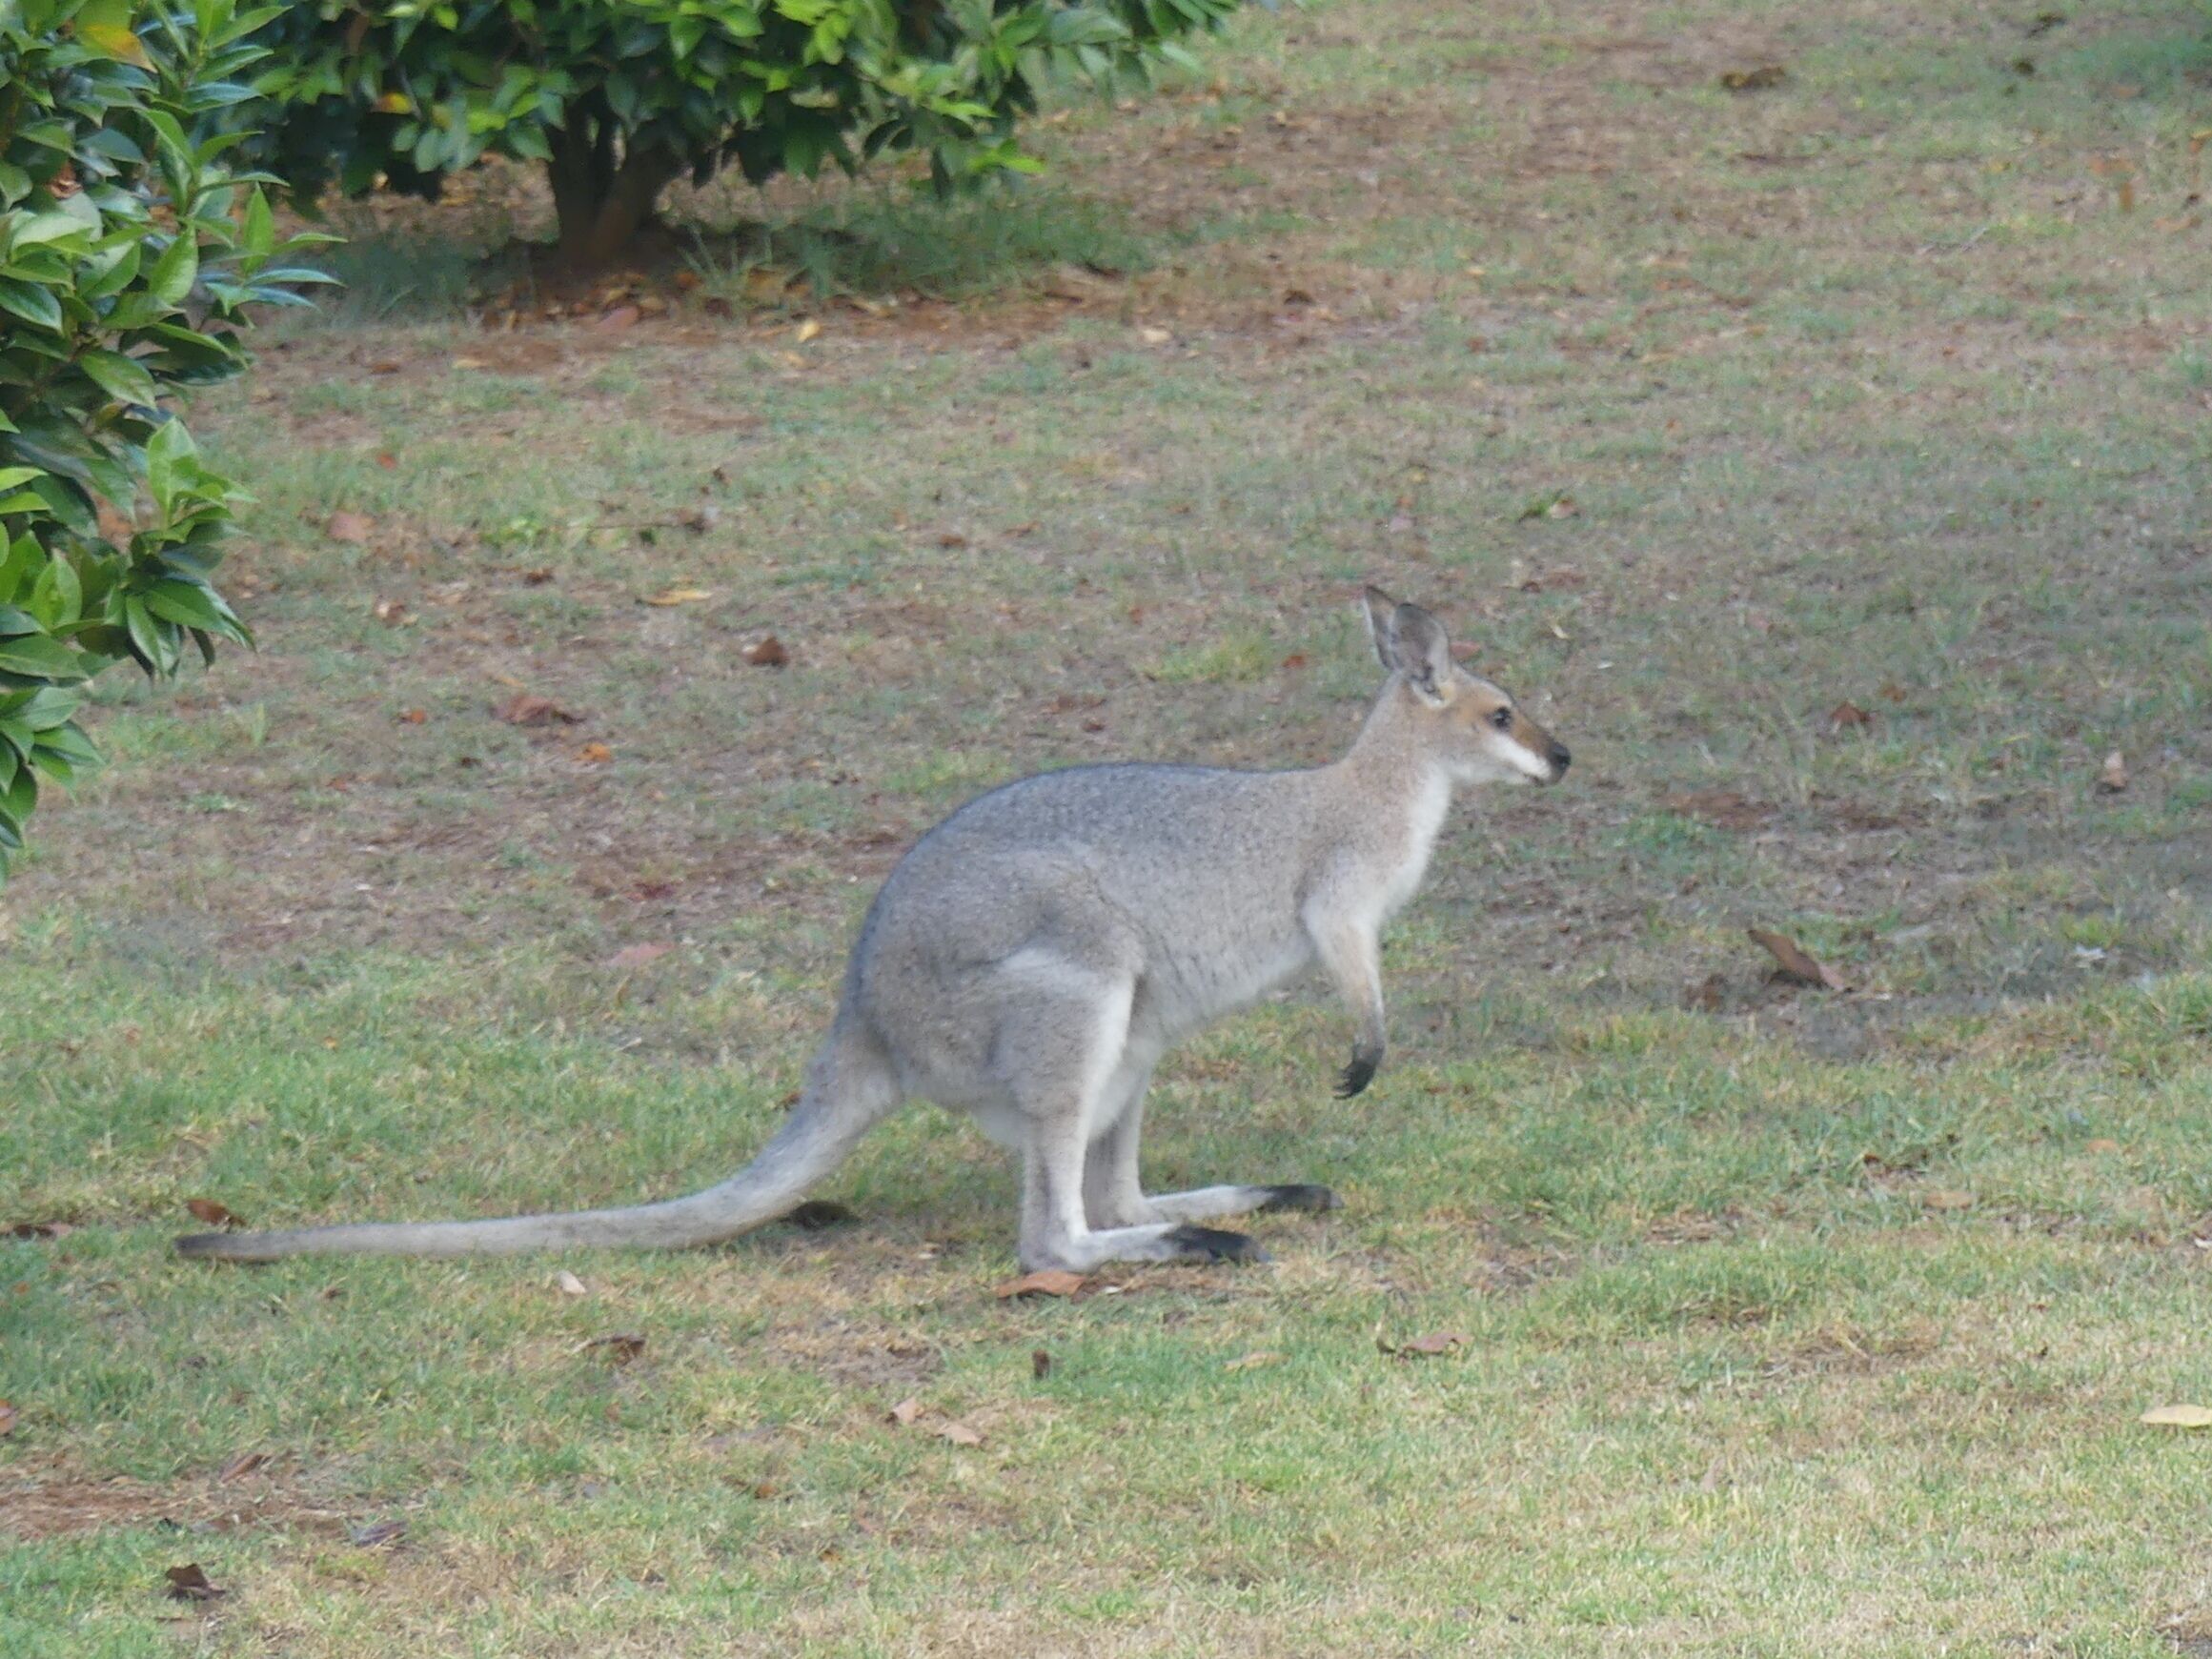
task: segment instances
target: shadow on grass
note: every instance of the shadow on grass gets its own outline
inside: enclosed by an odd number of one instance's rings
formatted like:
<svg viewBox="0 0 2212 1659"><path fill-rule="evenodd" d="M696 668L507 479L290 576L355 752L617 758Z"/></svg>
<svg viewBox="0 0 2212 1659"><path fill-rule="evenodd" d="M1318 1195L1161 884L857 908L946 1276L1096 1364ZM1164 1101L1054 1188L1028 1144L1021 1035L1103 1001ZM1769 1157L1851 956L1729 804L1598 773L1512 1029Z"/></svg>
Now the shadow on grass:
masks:
<svg viewBox="0 0 2212 1659"><path fill-rule="evenodd" d="M867 187L847 189L790 212L717 226L678 222L640 237L634 259L616 269L616 281L676 282L741 311L840 296L914 296L949 301L1020 291L1067 269L1114 277L1151 268L1158 247L1119 207L1063 190L1015 185L971 200L945 203ZM503 212L458 224L449 215L416 226L403 218L347 232L347 239L325 250L318 263L343 285L321 302L320 316L339 326L454 319L486 305L528 304L580 286L549 271L551 248L515 234L515 217Z"/></svg>

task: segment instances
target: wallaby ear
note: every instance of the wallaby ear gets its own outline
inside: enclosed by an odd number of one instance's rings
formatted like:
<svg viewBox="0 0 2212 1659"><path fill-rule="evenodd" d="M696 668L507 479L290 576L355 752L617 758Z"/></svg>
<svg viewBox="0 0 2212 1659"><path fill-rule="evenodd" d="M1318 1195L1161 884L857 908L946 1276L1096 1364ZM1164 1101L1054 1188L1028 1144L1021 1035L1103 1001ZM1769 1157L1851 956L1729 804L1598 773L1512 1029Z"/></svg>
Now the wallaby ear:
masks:
<svg viewBox="0 0 2212 1659"><path fill-rule="evenodd" d="M1394 672L1398 666L1394 654L1391 632L1391 618L1398 606L1397 601L1378 588L1369 584L1363 591L1363 608L1372 644L1382 667L1388 672Z"/></svg>
<svg viewBox="0 0 2212 1659"><path fill-rule="evenodd" d="M1409 684L1426 701L1438 706L1449 700L1452 671L1450 642L1442 625L1431 613L1412 603L1400 603L1390 615L1388 626L1390 650L1385 662L1404 675Z"/></svg>

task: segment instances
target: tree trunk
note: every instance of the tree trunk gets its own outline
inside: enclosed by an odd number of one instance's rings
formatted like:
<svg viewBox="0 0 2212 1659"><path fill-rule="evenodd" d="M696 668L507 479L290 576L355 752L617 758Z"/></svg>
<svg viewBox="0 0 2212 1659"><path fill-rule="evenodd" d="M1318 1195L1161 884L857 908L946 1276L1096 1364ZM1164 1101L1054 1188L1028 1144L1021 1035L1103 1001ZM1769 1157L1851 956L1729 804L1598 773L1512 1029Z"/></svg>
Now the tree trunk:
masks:
<svg viewBox="0 0 2212 1659"><path fill-rule="evenodd" d="M563 262L577 271L596 271L618 258L651 216L660 192L681 171L679 159L660 150L631 152L616 162L613 123L603 117L595 122L580 116L556 136L555 153L547 165L558 223L558 252Z"/></svg>

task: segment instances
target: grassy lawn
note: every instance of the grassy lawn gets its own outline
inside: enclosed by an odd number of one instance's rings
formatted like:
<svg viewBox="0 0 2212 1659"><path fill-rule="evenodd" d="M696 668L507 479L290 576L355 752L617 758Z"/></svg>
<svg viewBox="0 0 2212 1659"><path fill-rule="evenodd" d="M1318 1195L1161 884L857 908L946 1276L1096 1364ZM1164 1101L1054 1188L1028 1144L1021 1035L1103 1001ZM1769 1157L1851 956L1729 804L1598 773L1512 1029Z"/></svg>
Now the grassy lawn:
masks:
<svg viewBox="0 0 2212 1659"><path fill-rule="evenodd" d="M2212 1654L2212 1437L2138 1424L2147 1406L2212 1400L2212 30L2192 0L2114 0L2061 20L1950 0L1464 8L1442 0L1321 0L1249 20L1191 76L1127 109L1074 104L1039 129L1052 172L1004 221L928 215L874 188L780 192L768 238L710 245L664 313L515 325L456 250L530 215L526 197L381 216L345 258L355 288L201 411L208 444L257 492L232 579L264 645L172 688L106 685L95 731L115 764L38 816L36 855L0 899L13 1023L0 1032L0 1224L68 1223L0 1251L0 1651L29 1659L155 1655ZM1271 1266L1112 1268L1070 1301L1012 1302L1012 1177L967 1124L923 1108L883 1128L824 1192L858 1219L696 1254L208 1269L166 1254L196 1197L279 1224L625 1203L718 1180L769 1133L828 1014L850 931L903 845L969 794L1027 770L1122 756L1302 765L1344 744L1376 678L1350 604L1363 577L1425 601L1576 751L1568 785L1472 801L1386 955L1397 1048L1366 1097L1329 1100L1349 1026L1316 984L1217 1030L1162 1068L1148 1180L1326 1180L1346 1208L1260 1221ZM1776 984L1746 926L1782 930L1840 971L1844 993ZM227 1596L166 1601L163 1570L195 1561ZM526 694L577 720L524 728L497 713ZM708 192L692 212L759 214L756 198Z"/></svg>

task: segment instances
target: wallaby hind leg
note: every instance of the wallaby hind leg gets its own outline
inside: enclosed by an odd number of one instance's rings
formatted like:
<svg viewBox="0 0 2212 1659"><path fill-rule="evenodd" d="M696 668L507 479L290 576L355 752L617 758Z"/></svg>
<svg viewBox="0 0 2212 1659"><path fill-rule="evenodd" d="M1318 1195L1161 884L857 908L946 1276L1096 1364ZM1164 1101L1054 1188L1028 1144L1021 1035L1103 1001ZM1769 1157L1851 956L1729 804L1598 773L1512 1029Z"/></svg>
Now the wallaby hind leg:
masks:
<svg viewBox="0 0 2212 1659"><path fill-rule="evenodd" d="M1065 1269L1084 1273L1113 1260L1265 1260L1264 1254L1247 1236L1214 1229L1162 1222L1094 1228L1086 1210L1086 1170L1091 1125L1108 1120L1131 1082L1134 1069L1126 1049L1133 984L1104 981L1077 990L1072 964L1060 977L1073 994L1034 1000L1000 1032L1001 1052L1023 1058L1011 1083L1025 1123L1019 1255L1024 1270Z"/></svg>
<svg viewBox="0 0 2212 1659"><path fill-rule="evenodd" d="M1167 1194L1146 1195L1139 1175L1139 1146L1150 1065L1115 1080L1126 1102L1109 1128L1089 1145L1085 1173L1085 1209L1093 1229L1205 1220L1256 1212L1295 1210L1316 1212L1337 1208L1340 1201L1329 1187L1309 1184L1226 1184Z"/></svg>

